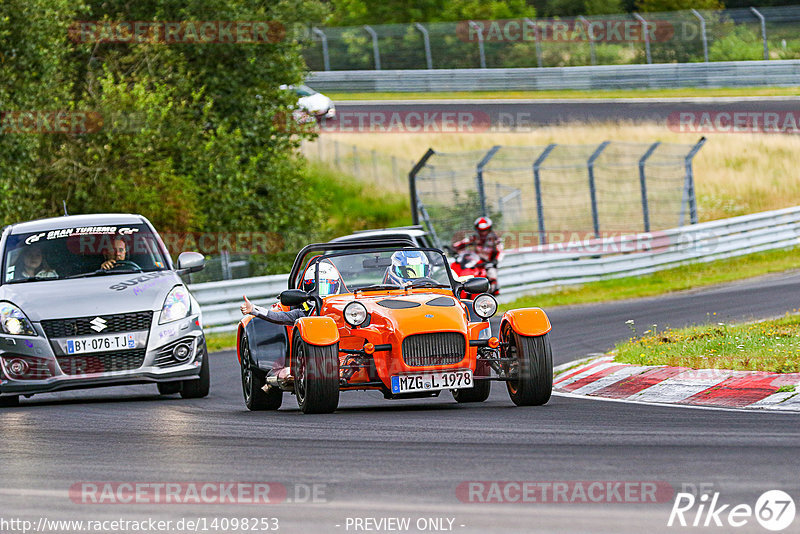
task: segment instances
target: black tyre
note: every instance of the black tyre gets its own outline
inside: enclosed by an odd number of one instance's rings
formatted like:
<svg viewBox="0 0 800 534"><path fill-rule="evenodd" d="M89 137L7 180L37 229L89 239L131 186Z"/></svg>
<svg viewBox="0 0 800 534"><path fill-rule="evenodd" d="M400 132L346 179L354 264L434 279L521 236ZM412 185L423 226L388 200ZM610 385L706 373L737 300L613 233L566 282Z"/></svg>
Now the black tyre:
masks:
<svg viewBox="0 0 800 534"><path fill-rule="evenodd" d="M282 405L283 393L279 388L270 388L268 392L264 392L263 388L265 384L265 376L260 370L254 369L251 364L252 360L250 352L249 343L246 336L243 336L240 345L242 386L245 404L248 409L252 411L277 410Z"/></svg>
<svg viewBox="0 0 800 534"><path fill-rule="evenodd" d="M551 347L547 334L536 336L522 336L513 331L508 323L503 330L503 341L508 343L504 350L505 356L514 359L518 374L518 379L506 383L510 398L517 406L533 406L546 404L551 397L553 380L553 368Z"/></svg>
<svg viewBox="0 0 800 534"><path fill-rule="evenodd" d="M295 392L301 411L306 414L317 413L332 413L338 407L339 395L339 371L338 344L322 347L310 345L300 338L299 333L295 332L295 348L293 356L293 374L295 378Z"/></svg>
<svg viewBox="0 0 800 534"><path fill-rule="evenodd" d="M457 389L451 390L454 399L459 403L466 403L483 402L489 397L491 390L491 380L474 380L473 387L469 388ZM487 365L483 362L479 362L474 376L489 376L489 370Z"/></svg>
<svg viewBox="0 0 800 534"><path fill-rule="evenodd" d="M203 342L202 351L202 360L199 379L193 380L186 380L181 382L182 386L180 391L181 397L186 399L195 398L202 398L208 395L210 387L210 379L209 358L205 344Z"/></svg>
<svg viewBox="0 0 800 534"><path fill-rule="evenodd" d="M166 382L157 384L158 390L161 395L168 395L180 393L182 386L182 381L175 381L173 382Z"/></svg>
<svg viewBox="0 0 800 534"><path fill-rule="evenodd" d="M14 407L19 406L19 395L13 395L11 396L6 396L0 397L0 407Z"/></svg>

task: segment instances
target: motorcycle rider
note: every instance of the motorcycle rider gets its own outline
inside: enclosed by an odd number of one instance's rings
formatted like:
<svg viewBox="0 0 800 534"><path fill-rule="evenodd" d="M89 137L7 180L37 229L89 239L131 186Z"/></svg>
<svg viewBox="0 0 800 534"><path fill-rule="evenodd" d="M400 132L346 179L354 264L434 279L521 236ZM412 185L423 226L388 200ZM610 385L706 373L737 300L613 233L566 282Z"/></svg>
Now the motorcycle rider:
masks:
<svg viewBox="0 0 800 534"><path fill-rule="evenodd" d="M245 303L240 308L243 315L251 314L258 318L277 324L293 325L297 319L310 315L313 307L306 302L287 311L276 311L255 305L244 296ZM319 263L319 296L323 298L330 295L338 294L344 286L340 273L330 261L326 260ZM302 289L308 292L313 290L315 286L315 274L316 264L312 264L306 269L303 279Z"/></svg>
<svg viewBox="0 0 800 534"><path fill-rule="evenodd" d="M503 249L502 242L498 235L492 230L492 220L488 217L481 216L475 220L474 225L476 232L459 241L452 244L452 248L457 252L470 248L480 257L482 267L486 269L486 275L490 283L490 292L495 295L499 293L497 266L502 259L503 255Z"/></svg>

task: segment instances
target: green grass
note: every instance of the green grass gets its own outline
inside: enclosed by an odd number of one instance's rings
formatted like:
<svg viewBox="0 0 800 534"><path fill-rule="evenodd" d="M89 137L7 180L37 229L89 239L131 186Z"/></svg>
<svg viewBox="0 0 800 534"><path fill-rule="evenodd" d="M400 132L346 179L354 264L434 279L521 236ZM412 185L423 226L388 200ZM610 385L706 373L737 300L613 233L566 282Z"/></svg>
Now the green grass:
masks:
<svg viewBox="0 0 800 534"><path fill-rule="evenodd" d="M324 93L335 101L360 100L410 100L433 99L551 99L631 98L705 97L773 96L800 96L800 87L753 87L751 88L692 88L658 89L602 90L557 90L535 91L496 91L454 92L389 92L363 93Z"/></svg>
<svg viewBox="0 0 800 534"><path fill-rule="evenodd" d="M656 332L656 325L652 325L652 330L646 330L643 337L633 338L617 345L615 362L642 365L662 365L700 369L722 369L776 372L781 373L800 372L800 315L788 315L777 320L735 325L720 323L710 326L694 327Z"/></svg>
<svg viewBox="0 0 800 534"><path fill-rule="evenodd" d="M332 238L365 229L410 225L412 221L409 202L406 196L400 196L380 190L377 186L352 179L321 163L309 162L309 179L305 185L313 191L313 197L318 199L325 218L327 227L322 238Z"/></svg>
<svg viewBox="0 0 800 534"><path fill-rule="evenodd" d="M502 311L515 308L535 306L545 308L563 305L593 303L651 296L749 278L770 273L781 272L797 268L798 264L797 259L800 248L760 252L734 258L705 263L689 264L643 276L638 276L588 283L581 286L571 287L554 292L522 297L512 302L499 306Z"/></svg>
<svg viewBox="0 0 800 534"><path fill-rule="evenodd" d="M233 350L236 346L236 332L214 333L208 333L205 335L208 353L211 353L226 350Z"/></svg>

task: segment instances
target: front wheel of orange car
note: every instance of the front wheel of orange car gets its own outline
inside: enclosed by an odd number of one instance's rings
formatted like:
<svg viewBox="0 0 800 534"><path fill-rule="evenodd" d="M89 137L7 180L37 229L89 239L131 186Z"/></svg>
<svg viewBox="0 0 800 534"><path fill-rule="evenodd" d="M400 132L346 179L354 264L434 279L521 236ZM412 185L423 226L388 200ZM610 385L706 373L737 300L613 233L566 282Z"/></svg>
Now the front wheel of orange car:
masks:
<svg viewBox="0 0 800 534"><path fill-rule="evenodd" d="M549 339L547 334L536 336L523 336L514 331L508 323L503 328L502 337L505 344L503 351L505 357L511 359L511 374L516 378L506 382L510 398L517 406L531 406L542 405L548 402L552 393L553 373L552 353Z"/></svg>
<svg viewBox="0 0 800 534"><path fill-rule="evenodd" d="M248 338L243 335L240 342L241 372L242 386L244 399L246 407L252 411L278 410L282 405L283 392L278 388L271 387L265 392L263 389L266 383L263 373L258 370L253 368Z"/></svg>
<svg viewBox="0 0 800 534"><path fill-rule="evenodd" d="M307 344L297 333L293 362L293 371L295 387L295 392L301 411L306 414L319 413L333 413L338 406L339 398L339 372L338 343L323 347Z"/></svg>

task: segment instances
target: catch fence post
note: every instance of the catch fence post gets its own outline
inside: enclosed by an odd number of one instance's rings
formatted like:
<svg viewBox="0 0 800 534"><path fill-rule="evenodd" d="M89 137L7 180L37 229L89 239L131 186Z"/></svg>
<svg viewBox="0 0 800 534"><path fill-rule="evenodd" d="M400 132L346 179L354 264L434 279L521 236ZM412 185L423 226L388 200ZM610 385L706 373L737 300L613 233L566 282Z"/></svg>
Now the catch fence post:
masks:
<svg viewBox="0 0 800 534"><path fill-rule="evenodd" d="M596 190L594 174L594 164L596 160L602 152L610 143L610 141L605 141L597 148L587 161L587 165L589 182L594 233L596 238L600 238L599 231L599 222Z"/></svg>
<svg viewBox="0 0 800 534"><path fill-rule="evenodd" d="M409 183L410 200L412 217L412 221L414 225L419 225L419 205L416 186L416 177L419 171L424 167L431 156L435 154L433 149L429 148L419 161L414 166L408 175Z"/></svg>
<svg viewBox="0 0 800 534"><path fill-rule="evenodd" d="M650 229L649 206L647 193L645 165L647 160L653 153L661 143L655 141L638 161L641 195L642 208L644 227L644 231L649 233Z"/></svg>
<svg viewBox="0 0 800 534"><path fill-rule="evenodd" d="M479 197L481 213L482 216L488 216L487 211L484 183L483 172L484 168L499 150L502 146L496 145L491 148L477 165L476 170L476 180L477 190Z"/></svg>
<svg viewBox="0 0 800 534"><path fill-rule="evenodd" d="M536 201L539 238L540 245L548 244L545 232L545 226L541 188L540 171L540 167L552 151L558 144L549 144L539 157L535 161L533 165L534 184L535 188Z"/></svg>

